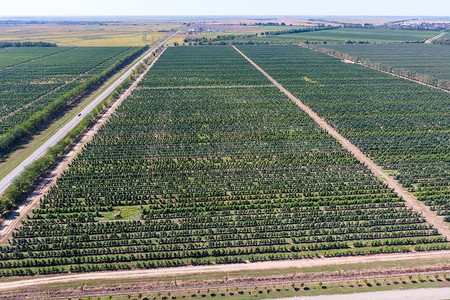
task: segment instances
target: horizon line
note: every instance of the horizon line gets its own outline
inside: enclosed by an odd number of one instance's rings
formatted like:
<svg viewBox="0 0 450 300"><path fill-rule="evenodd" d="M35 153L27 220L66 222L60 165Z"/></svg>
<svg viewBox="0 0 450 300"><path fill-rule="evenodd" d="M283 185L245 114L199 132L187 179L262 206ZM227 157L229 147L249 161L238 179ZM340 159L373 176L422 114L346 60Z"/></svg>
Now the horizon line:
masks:
<svg viewBox="0 0 450 300"><path fill-rule="evenodd" d="M225 15L217 14L188 14L184 15L180 14L172 15L163 15L165 14L157 15L98 15L58 15L0 15L0 18L15 18L38 17L310 17L314 16L315 17L319 16L324 17L432 17L445 18L450 19L450 16L440 15L382 15L348 14L349 15L341 14L316 14L294 15L285 14L267 15L257 15L249 14L237 15L229 14Z"/></svg>

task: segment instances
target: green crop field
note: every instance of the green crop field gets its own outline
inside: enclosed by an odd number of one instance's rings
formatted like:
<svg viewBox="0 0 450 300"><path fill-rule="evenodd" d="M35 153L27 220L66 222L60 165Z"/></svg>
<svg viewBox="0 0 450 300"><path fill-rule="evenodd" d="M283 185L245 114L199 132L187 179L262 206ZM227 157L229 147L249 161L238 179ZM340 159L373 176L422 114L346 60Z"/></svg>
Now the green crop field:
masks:
<svg viewBox="0 0 450 300"><path fill-rule="evenodd" d="M403 201L275 87L230 46L170 47L132 94L77 157L33 213L14 234L10 244L0 248L0 275L6 276L189 265L313 257L403 252L448 248L448 244L422 217L405 206ZM323 55L293 47L242 47L297 93L301 91L317 109L316 101L323 109L319 113L333 112L332 124L347 120L339 115L347 107L350 121L338 126L345 134L356 132L350 138L374 139L381 148L385 138L391 138L410 155L399 162L394 160L405 155L402 149L392 148L391 152L379 152L397 163L402 163L415 154L427 158L420 150L424 143L409 151L402 143L415 134L430 143L438 144L427 136L439 137L448 125L431 113L445 100L441 93L354 66L350 67ZM396 130L405 118L397 119L391 101L404 101L413 111L421 99L408 97L413 93L426 96L429 101L423 116L412 111L403 111L404 115L418 120L424 128ZM388 105L379 118L391 121L384 124L387 135L380 135L383 129L371 130L380 121L374 116L359 118L353 102L380 95L389 96L378 100L373 109L380 109L381 102ZM443 162L437 146L432 163ZM394 108L406 110L401 102ZM359 125L350 131L345 125ZM341 111L335 102L344 102ZM371 83L364 85L360 77ZM321 102L322 92L328 96Z"/></svg>
<svg viewBox="0 0 450 300"><path fill-rule="evenodd" d="M436 35L436 32L432 31L421 31L399 30L375 29L339 28L339 29L307 32L301 33L287 34L270 36L261 36L244 39L241 40L244 41L251 40L255 42L286 43L297 43L306 41L317 42L321 42L323 41L341 43L349 40L354 41L362 41L387 43L392 42L417 41L423 41Z"/></svg>
<svg viewBox="0 0 450 300"><path fill-rule="evenodd" d="M132 52L134 48L45 48L41 49L32 47L30 48L8 48L0 50L0 83L2 92L0 96L0 134L4 134L9 129L26 120L35 112L41 109L55 98L81 83L90 77L101 72L118 59Z"/></svg>
<svg viewBox="0 0 450 300"><path fill-rule="evenodd" d="M344 53L347 53L362 59L367 59L373 62L377 62L395 68L400 68L412 71L416 73L429 75L439 80L443 80L450 81L450 50L447 45L423 44L371 44L369 45L322 45L319 47L334 49Z"/></svg>
<svg viewBox="0 0 450 300"><path fill-rule="evenodd" d="M33 47L27 48L15 47L0 49L0 152L10 147L12 143L17 141L16 137L23 136L23 132L28 132L41 124L40 119L36 114L45 111L51 111L55 114L59 112L56 108L48 109L49 105L55 104L61 97L65 97L70 93L74 95L63 101L63 105L70 104L82 91L79 87L90 80L94 80L93 86L101 82L102 78L121 61L126 60L141 48L125 47L97 47L85 48ZM44 119L51 119L51 113ZM75 92L78 87L81 92ZM30 121L33 117L34 121Z"/></svg>
<svg viewBox="0 0 450 300"><path fill-rule="evenodd" d="M240 49L288 89L302 100L346 137L398 179L403 186L407 188L439 215L444 216L450 222L450 94L357 65L347 64L321 53L295 46L239 46Z"/></svg>

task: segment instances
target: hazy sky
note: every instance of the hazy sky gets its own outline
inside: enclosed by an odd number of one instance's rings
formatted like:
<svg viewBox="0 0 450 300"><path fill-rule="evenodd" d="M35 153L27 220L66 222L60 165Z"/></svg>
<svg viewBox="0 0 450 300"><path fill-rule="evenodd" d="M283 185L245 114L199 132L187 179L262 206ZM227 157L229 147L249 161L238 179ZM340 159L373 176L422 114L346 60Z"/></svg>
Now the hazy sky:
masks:
<svg viewBox="0 0 450 300"><path fill-rule="evenodd" d="M161 0L157 1L153 0L1 0L0 15L5 16L22 16L89 15L373 15L402 16L450 16L450 0Z"/></svg>

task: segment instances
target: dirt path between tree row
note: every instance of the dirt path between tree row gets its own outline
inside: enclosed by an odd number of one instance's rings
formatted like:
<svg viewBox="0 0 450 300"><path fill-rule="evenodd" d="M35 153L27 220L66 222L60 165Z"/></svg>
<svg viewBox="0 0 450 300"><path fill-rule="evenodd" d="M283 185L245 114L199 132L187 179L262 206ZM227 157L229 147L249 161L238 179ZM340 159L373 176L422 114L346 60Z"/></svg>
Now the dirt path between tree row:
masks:
<svg viewBox="0 0 450 300"><path fill-rule="evenodd" d="M427 44L432 44L433 41L438 39L447 33L446 32L446 31L443 32L437 35L430 38L423 43Z"/></svg>
<svg viewBox="0 0 450 300"><path fill-rule="evenodd" d="M438 218L438 216L433 212L423 203L418 200L413 195L408 192L395 180L389 175L383 171L381 167L376 164L369 158L360 151L358 147L352 144L349 140L345 138L309 107L302 102L267 73L237 48L234 45L233 48L238 52L278 88L314 120L317 124L341 143L343 147L353 154L359 161L367 166L372 172L376 176L380 178L401 197L405 200L406 204L425 218L428 223L438 230L440 234L450 240L450 227Z"/></svg>
<svg viewBox="0 0 450 300"><path fill-rule="evenodd" d="M149 278L154 278L215 274L224 274L230 279L235 275L227 273L234 272L244 272L274 270L292 270L297 273L298 269L307 268L313 268L331 266L356 265L386 262L406 261L408 260L415 261L423 259L438 259L450 258L450 250L431 252L381 254L362 256L331 257L323 258L293 260L271 261L247 263L216 265L175 267L170 268L142 269L119 271L96 272L43 277L13 281L0 282L0 291L14 291L15 289L39 286L41 285L65 283L77 281L94 280L111 280ZM449 267L446 263L440 265L382 268L377 268L368 270L372 275L364 273L367 277L371 276L376 277L403 275L409 272L434 272L430 270L448 271ZM299 272L297 276L304 276L313 280L318 280L323 279L319 273L328 272L327 274L336 280L340 280L344 277L338 275L344 271L325 271L319 272L316 276L312 276L310 272ZM362 270L349 270L351 278L358 278L361 274ZM165 281L157 280L159 282Z"/></svg>
<svg viewBox="0 0 450 300"><path fill-rule="evenodd" d="M19 207L10 218L3 221L0 228L0 244L5 242L11 235L13 230L19 226L23 218L27 216L34 208L38 207L40 201L48 192L52 186L56 184L58 177L67 169L68 169L74 158L83 148L91 140L101 127L121 104L131 93L137 86L167 48L164 48L160 53L145 70L134 82L102 115L95 123L79 140L59 161L55 168L48 173L24 204L19 206Z"/></svg>

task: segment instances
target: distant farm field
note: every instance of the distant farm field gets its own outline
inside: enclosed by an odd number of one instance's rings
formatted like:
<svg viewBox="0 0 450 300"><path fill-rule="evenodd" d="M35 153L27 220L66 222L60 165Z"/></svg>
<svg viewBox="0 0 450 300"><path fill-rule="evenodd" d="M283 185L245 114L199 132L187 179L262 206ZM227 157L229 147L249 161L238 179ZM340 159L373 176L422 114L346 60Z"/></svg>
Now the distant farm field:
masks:
<svg viewBox="0 0 450 300"><path fill-rule="evenodd" d="M395 68L400 68L412 71L421 74L429 75L437 79L450 81L450 48L448 45L424 44L372 44L370 45L321 45L320 47L333 49L356 56L362 59L367 59L373 62L377 62Z"/></svg>
<svg viewBox="0 0 450 300"><path fill-rule="evenodd" d="M237 52L230 46L174 47L168 49L132 94L77 157L33 213L14 234L11 244L0 248L0 275L6 276L170 266L336 256L417 251L448 248L448 243L419 214L406 207L401 199L275 87ZM391 101L399 100L398 112L424 121L434 118L437 108L445 105L443 96L439 93L362 68L348 67L337 60L296 46L266 47L241 47L296 93L301 92L311 104L347 134L355 129L355 137L371 137L383 148L376 116L361 118L353 103L364 101L365 97L380 97L392 112ZM406 130L406 140L415 133L422 133L425 142L434 143L430 136L441 134L445 126L433 122L424 128ZM397 132L394 121L406 126L395 113L387 115L383 110L380 118L395 118L386 124L387 137L401 144L404 136ZM414 111L421 98L405 99L401 95L424 92L431 101L424 116L406 109L402 100ZM341 116L336 101L348 108L350 121ZM395 153L387 152L388 158L404 157L393 148ZM332 108L334 118L343 120L344 126L331 117L328 108ZM441 152L437 151L433 162L439 162ZM371 78L366 86L361 78ZM356 127L350 130L347 123ZM324 94L327 102L321 102Z"/></svg>
<svg viewBox="0 0 450 300"><path fill-rule="evenodd" d="M296 43L307 41L316 42L316 41L339 42L344 42L349 40L354 41L383 42L419 41L423 41L437 34L433 31L419 31L399 30L377 29L367 29L345 28L340 29L326 30L291 34L260 36L256 38L251 38L252 41L257 42L262 42L267 41L273 43L291 42Z"/></svg>

